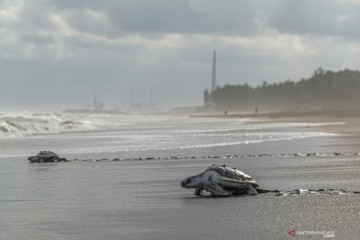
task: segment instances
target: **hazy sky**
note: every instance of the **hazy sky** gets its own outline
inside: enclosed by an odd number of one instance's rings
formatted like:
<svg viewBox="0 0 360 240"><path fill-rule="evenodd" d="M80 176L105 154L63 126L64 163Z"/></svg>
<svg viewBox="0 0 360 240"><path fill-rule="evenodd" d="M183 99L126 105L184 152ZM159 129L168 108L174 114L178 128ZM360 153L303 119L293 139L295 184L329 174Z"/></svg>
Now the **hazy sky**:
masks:
<svg viewBox="0 0 360 240"><path fill-rule="evenodd" d="M273 82L283 81L289 78L293 80L311 76L313 71L319 66L336 71L345 68L360 69L360 0L173 0L0 0L0 110L45 108L54 110L71 107L82 107L91 103L94 94L109 107L127 108L130 103L130 93L132 88L134 102L139 102L144 106L150 103L150 90L153 94L153 102L165 107L202 104L202 95L205 88L210 88L212 50L217 50L217 85L248 83L255 86L264 81Z"/></svg>

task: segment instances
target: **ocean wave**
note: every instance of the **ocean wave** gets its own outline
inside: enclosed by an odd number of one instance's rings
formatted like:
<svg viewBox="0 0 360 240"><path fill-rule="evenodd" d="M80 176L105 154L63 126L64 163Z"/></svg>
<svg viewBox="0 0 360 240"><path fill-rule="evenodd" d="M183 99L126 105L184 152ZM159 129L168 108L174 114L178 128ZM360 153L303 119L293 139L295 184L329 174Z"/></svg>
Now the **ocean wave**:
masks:
<svg viewBox="0 0 360 240"><path fill-rule="evenodd" d="M334 136L334 134L307 130L303 127L312 125L309 123L255 123L247 122L242 119L205 119L181 117L159 116L89 114L75 113L44 113L18 112L16 113L0 113L0 145L3 146L0 157L21 156L26 156L35 148L58 150L66 149L67 154L88 153L146 151L161 150L178 150L211 148L279 141L283 141L306 138ZM319 123L323 124L342 124L340 123Z"/></svg>
<svg viewBox="0 0 360 240"><path fill-rule="evenodd" d="M69 115L57 113L42 113L20 112L14 113L0 113L0 137L13 137L40 134L59 133L69 131L91 129L93 128L92 124L88 123L82 119L77 119Z"/></svg>
<svg viewBox="0 0 360 240"><path fill-rule="evenodd" d="M69 113L45 113L23 112L12 112L4 113L0 113L0 137L4 138L11 137L17 137L33 135L48 134L55 134L67 132L93 131L102 130L124 129L134 125L141 128L150 124L157 125L161 125L162 122L165 122L170 118L166 117L154 117L135 115L99 114Z"/></svg>

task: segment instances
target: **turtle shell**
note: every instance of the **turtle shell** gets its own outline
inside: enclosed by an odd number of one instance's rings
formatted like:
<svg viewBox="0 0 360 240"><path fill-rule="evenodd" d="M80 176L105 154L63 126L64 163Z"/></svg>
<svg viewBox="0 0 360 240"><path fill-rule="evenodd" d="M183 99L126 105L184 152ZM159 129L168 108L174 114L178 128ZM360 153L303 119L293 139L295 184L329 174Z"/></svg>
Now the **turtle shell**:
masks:
<svg viewBox="0 0 360 240"><path fill-rule="evenodd" d="M56 153L49 151L40 151L36 156L32 156L27 159L31 162L54 162L63 160L65 159L61 159Z"/></svg>
<svg viewBox="0 0 360 240"><path fill-rule="evenodd" d="M256 187L259 187L259 184L249 175L235 168L230 168L225 165L219 166L221 165L213 165L209 167L206 171L213 171L217 173L218 175L218 182L222 185L228 187L237 187L241 185L247 184L251 184Z"/></svg>

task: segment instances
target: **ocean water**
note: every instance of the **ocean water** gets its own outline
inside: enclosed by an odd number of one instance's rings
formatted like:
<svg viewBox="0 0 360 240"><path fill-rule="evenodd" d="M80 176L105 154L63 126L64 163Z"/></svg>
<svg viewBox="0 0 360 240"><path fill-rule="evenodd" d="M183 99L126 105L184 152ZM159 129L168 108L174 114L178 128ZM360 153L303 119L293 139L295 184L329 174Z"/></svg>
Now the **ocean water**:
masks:
<svg viewBox="0 0 360 240"><path fill-rule="evenodd" d="M25 157L36 154L39 150L48 150L63 154L84 154L88 156L92 154L111 153L115 152L122 153L130 152L134 154L151 151L209 149L219 147L242 145L248 145L266 142L286 141L332 135L334 134L314 131L304 128L324 124L340 124L335 123L249 123L247 119L198 118L166 116L118 115L95 114L91 115L87 114L39 113L21 112L19 113L4 113L0 115L0 158L17 157Z"/></svg>

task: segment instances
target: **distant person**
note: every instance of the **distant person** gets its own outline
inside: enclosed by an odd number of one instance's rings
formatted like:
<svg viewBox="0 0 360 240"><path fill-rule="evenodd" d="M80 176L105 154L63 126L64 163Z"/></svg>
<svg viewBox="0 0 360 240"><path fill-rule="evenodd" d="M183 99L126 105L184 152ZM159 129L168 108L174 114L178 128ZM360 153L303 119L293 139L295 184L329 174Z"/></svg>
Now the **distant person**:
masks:
<svg viewBox="0 0 360 240"><path fill-rule="evenodd" d="M227 116L228 111L226 109L224 112L224 116Z"/></svg>
<svg viewBox="0 0 360 240"><path fill-rule="evenodd" d="M257 115L258 111L257 107L256 109L255 107L255 115Z"/></svg>

